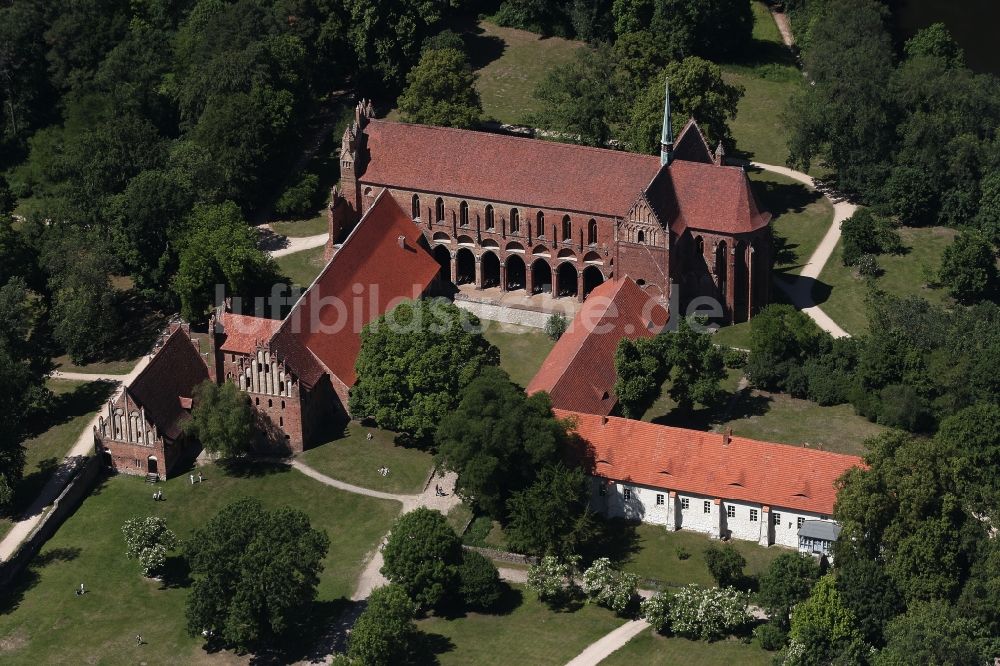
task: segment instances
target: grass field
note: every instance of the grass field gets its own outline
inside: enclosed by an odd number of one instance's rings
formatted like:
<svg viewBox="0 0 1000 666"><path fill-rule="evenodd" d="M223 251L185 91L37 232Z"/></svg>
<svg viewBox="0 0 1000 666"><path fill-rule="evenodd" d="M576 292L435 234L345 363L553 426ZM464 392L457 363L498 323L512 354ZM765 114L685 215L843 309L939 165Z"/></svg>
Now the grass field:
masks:
<svg viewBox="0 0 1000 666"><path fill-rule="evenodd" d="M160 515L183 540L227 503L244 496L255 496L271 507L286 505L306 511L314 527L325 530L332 540L318 590L317 610L329 623L342 606L342 599L350 596L367 554L387 531L400 508L398 503L344 493L320 484L284 466L253 466L231 474L216 466L206 466L206 482L191 486L185 473L162 484L165 502L151 502L151 487L140 478L120 476L105 480L47 543L15 587L0 598L0 661L9 664L50 663L233 663L238 660L226 653L210 654L202 650L202 641L185 634L184 607L189 583L182 560L173 556L167 563L171 573L163 582L142 578L134 561L125 560L120 527L133 516ZM79 598L73 591L83 582L89 593ZM134 636L141 633L145 644L137 647ZM302 635L303 649L308 649L308 634Z"/></svg>
<svg viewBox="0 0 1000 666"><path fill-rule="evenodd" d="M291 237L305 237L318 235L327 233L328 229L326 215L324 211L320 211L316 216L309 219L276 221L270 222L269 225L275 234Z"/></svg>
<svg viewBox="0 0 1000 666"><path fill-rule="evenodd" d="M816 190L788 177L765 171L757 171L750 174L754 190L763 209L773 213L772 227L775 241L775 268L776 272L798 273L819 244L832 223L834 213L832 204Z"/></svg>
<svg viewBox="0 0 1000 666"><path fill-rule="evenodd" d="M636 573L642 578L654 580L670 586L676 586L694 583L709 586L716 584L705 563L703 550L710 545L719 545L718 541L711 540L707 535L688 531L669 531L663 527L647 524L634 525L634 551L624 564L624 569ZM755 575L763 572L774 558L787 550L777 547L766 548L753 543L734 539L729 543L748 560L744 573L748 575ZM681 560L677 554L678 547L690 554L687 559Z"/></svg>
<svg viewBox="0 0 1000 666"><path fill-rule="evenodd" d="M412 494L422 491L433 464L433 459L430 454L413 448L405 448L394 443L395 434L389 431L365 427L353 421L347 425L344 435L308 450L298 456L302 461L321 472L336 479L363 487L387 492ZM391 472L385 478L376 472L381 466L387 466ZM369 432L374 436L369 442L366 437Z"/></svg>
<svg viewBox="0 0 1000 666"><path fill-rule="evenodd" d="M730 122L730 128L736 141L739 153L752 160L775 165L784 165L788 157L787 136L781 117L787 102L802 83L802 77L789 50L783 44L774 21L763 2L752 2L755 19L753 52L746 63L722 65L726 82L743 86L745 93L739 104L736 117Z"/></svg>
<svg viewBox="0 0 1000 666"><path fill-rule="evenodd" d="M324 246L301 251L279 257L276 261L280 272L293 283L304 288L308 288L319 274L325 265L323 258L324 252Z"/></svg>
<svg viewBox="0 0 1000 666"><path fill-rule="evenodd" d="M98 374L121 375L128 374L136 364L141 356L141 354L131 358L119 360L99 361L82 365L78 365L72 362L69 356L65 355L53 358L53 362L56 370L67 372Z"/></svg>
<svg viewBox="0 0 1000 666"><path fill-rule="evenodd" d="M682 418L673 412L677 404L669 397L670 380L668 379L661 387L660 395L646 411L640 419L644 421L658 422ZM726 376L719 385L728 395L735 392L743 374L742 370L734 370L726 369ZM696 412L704 411L696 408Z"/></svg>
<svg viewBox="0 0 1000 666"><path fill-rule="evenodd" d="M716 345L735 347L743 349L749 349L750 343L750 330L751 326L750 322L744 322L739 324L729 325L719 328L713 336L713 341Z"/></svg>
<svg viewBox="0 0 1000 666"><path fill-rule="evenodd" d="M736 664L743 666L770 666L775 654L768 652L754 644L748 645L734 639L711 642L690 640L678 637L667 637L645 631L634 638L621 648L601 662L601 666L660 666L683 664L685 666L718 666Z"/></svg>
<svg viewBox="0 0 1000 666"><path fill-rule="evenodd" d="M501 366L510 376L512 380L522 386L526 386L537 372L544 360L555 344L541 329L497 322L487 321L484 326L484 337L500 350Z"/></svg>
<svg viewBox="0 0 1000 666"><path fill-rule="evenodd" d="M582 47L583 43L555 37L545 38L527 31L497 26L484 20L462 32L462 36L473 68L478 76L476 87L480 94L485 117L508 123L525 123L530 115L540 110L541 104L534 96L535 88L551 68L571 60L576 50Z"/></svg>
<svg viewBox="0 0 1000 666"><path fill-rule="evenodd" d="M433 645L442 666L472 664L479 666L518 664L527 666L562 665L580 653L585 647L625 622L609 611L593 605L584 605L571 612L554 612L538 601L533 593L520 586L513 586L509 606L513 608L509 613L492 615L473 613L454 619L431 617L418 622L419 629L428 634L428 642Z"/></svg>
<svg viewBox="0 0 1000 666"><path fill-rule="evenodd" d="M918 296L938 305L948 302L945 290L927 287L925 273L929 271L936 272L945 248L952 243L957 232L952 229L941 227L901 228L899 234L906 249L906 254L878 256L878 261L884 273L875 280L879 288L890 294L898 296ZM842 259L842 242L838 244L814 286L813 296L824 311L848 332L857 335L867 331L868 325L865 307L865 297L868 289L864 280L855 274L853 267L844 267Z"/></svg>

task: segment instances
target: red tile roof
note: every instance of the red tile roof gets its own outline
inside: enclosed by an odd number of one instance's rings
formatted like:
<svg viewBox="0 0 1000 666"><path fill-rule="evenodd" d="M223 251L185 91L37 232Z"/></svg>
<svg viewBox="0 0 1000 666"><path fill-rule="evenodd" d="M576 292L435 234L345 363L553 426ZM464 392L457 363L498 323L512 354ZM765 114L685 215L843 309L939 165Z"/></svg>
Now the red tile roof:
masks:
<svg viewBox="0 0 1000 666"><path fill-rule="evenodd" d="M659 157L485 132L370 120L365 129L369 159L360 181L367 184L479 199L516 206L577 211L595 215L626 216L633 203L649 188L661 170ZM658 213L666 211L660 220L681 231L686 227L730 233L746 233L766 225L771 216L759 212L746 176L740 167L714 166L711 155L696 125L690 122L680 134L668 178L658 178L647 198L660 201Z"/></svg>
<svg viewBox="0 0 1000 666"><path fill-rule="evenodd" d="M514 205L577 211L598 215L625 216L633 203L660 169L659 157L485 132L371 120L365 129L370 160L361 179L365 183L472 198Z"/></svg>
<svg viewBox="0 0 1000 666"><path fill-rule="evenodd" d="M801 447L771 443L733 436L728 439L722 434L671 427L617 417L608 417L556 409L556 416L573 420L575 432L583 439L573 456L595 476L676 491L694 493L715 498L747 501L775 507L832 515L836 496L835 481L848 469L863 464L859 457Z"/></svg>
<svg viewBox="0 0 1000 666"><path fill-rule="evenodd" d="M222 312L217 319L217 324L221 325L225 339L220 347L221 351L233 353L251 354L255 353L257 344L268 342L280 326L281 321L226 312Z"/></svg>
<svg viewBox="0 0 1000 666"><path fill-rule="evenodd" d="M612 390L617 378L614 358L618 343L624 336L629 338L650 337L663 328L668 318L668 312L629 278L605 282L590 293L568 329L557 342L527 387L527 392L548 391L555 407L599 414L609 414L617 402Z"/></svg>
<svg viewBox="0 0 1000 666"><path fill-rule="evenodd" d="M757 230L767 225L771 217L769 213L761 213L758 208L746 173L739 166L722 166L682 160L674 160L669 167L670 178L679 214L673 226L676 233L686 228L729 233L745 233Z"/></svg>
<svg viewBox="0 0 1000 666"><path fill-rule="evenodd" d="M356 380L354 366L361 346L360 335L363 326L383 314L404 299L419 298L441 270L439 264L426 249L421 231L388 193L383 191L318 277L296 304L273 339L272 347L306 383L314 383L318 372L327 369L350 387Z"/></svg>
<svg viewBox="0 0 1000 666"><path fill-rule="evenodd" d="M147 420L156 426L160 434L174 440L180 434L182 423L190 417L183 405L189 404L196 386L209 379L209 370L198 348L183 328L178 327L169 336L148 364L126 389L131 399L145 410Z"/></svg>

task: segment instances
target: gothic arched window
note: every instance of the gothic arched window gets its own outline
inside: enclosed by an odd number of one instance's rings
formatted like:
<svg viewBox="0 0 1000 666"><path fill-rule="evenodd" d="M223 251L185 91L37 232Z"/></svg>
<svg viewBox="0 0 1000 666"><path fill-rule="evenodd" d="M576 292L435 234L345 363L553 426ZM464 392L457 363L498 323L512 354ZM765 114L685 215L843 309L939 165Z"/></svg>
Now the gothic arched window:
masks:
<svg viewBox="0 0 1000 666"><path fill-rule="evenodd" d="M487 230L493 230L495 227L495 223L494 210L491 205L487 205L485 211L485 222Z"/></svg>
<svg viewBox="0 0 1000 666"><path fill-rule="evenodd" d="M436 221L440 223L444 222L445 218L445 208L444 204L443 199L439 198L436 201Z"/></svg>
<svg viewBox="0 0 1000 666"><path fill-rule="evenodd" d="M468 214L468 204L463 200L460 205L460 226L467 227L469 223Z"/></svg>
<svg viewBox="0 0 1000 666"><path fill-rule="evenodd" d="M544 214L542 211L538 211L536 218L536 236L542 239L545 235L545 232L544 225L545 227Z"/></svg>
<svg viewBox="0 0 1000 666"><path fill-rule="evenodd" d="M420 204L419 197L416 193L412 196L411 205L412 216L415 220L420 217Z"/></svg>
<svg viewBox="0 0 1000 666"><path fill-rule="evenodd" d="M588 224L588 244L594 245L597 244L597 224L595 220L591 219Z"/></svg>
<svg viewBox="0 0 1000 666"><path fill-rule="evenodd" d="M567 241L572 240L572 226L571 221L569 215L563 217L562 224L562 240Z"/></svg>
<svg viewBox="0 0 1000 666"><path fill-rule="evenodd" d="M510 231L513 235L519 233L519 210L515 208L510 210Z"/></svg>
<svg viewBox="0 0 1000 666"><path fill-rule="evenodd" d="M637 234L637 243L641 244L645 243L645 233L643 230L639 230Z"/></svg>

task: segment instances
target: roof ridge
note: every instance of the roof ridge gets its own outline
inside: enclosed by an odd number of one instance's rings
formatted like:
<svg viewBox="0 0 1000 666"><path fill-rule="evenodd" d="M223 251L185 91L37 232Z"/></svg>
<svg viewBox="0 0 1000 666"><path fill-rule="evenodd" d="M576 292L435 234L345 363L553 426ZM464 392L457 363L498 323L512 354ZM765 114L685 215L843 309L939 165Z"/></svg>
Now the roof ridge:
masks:
<svg viewBox="0 0 1000 666"><path fill-rule="evenodd" d="M159 361L161 353L173 340L179 332L183 333L183 337L187 339L194 349L198 352L198 358L208 370L208 366L201 354L200 349L193 341L188 334L184 331L182 326L179 326L166 336L166 339L163 343L153 354L149 362L124 388L131 393L130 388L133 385L148 372Z"/></svg>

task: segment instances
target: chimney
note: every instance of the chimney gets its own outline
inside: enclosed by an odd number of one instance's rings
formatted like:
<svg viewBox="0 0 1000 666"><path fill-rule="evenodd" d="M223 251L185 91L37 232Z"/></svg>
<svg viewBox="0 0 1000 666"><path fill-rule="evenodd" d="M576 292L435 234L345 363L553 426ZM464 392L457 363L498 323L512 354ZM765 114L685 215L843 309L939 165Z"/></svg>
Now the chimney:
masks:
<svg viewBox="0 0 1000 666"><path fill-rule="evenodd" d="M602 425L607 425L609 421L609 417L607 416L602 416Z"/></svg>
<svg viewBox="0 0 1000 666"><path fill-rule="evenodd" d="M398 246L402 249L406 249L406 239L405 235L399 235L397 239Z"/></svg>
<svg viewBox="0 0 1000 666"><path fill-rule="evenodd" d="M723 434L723 446L726 447L730 446L732 435L732 428L728 427Z"/></svg>

